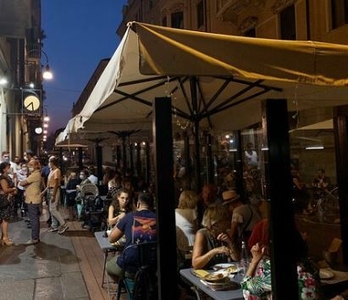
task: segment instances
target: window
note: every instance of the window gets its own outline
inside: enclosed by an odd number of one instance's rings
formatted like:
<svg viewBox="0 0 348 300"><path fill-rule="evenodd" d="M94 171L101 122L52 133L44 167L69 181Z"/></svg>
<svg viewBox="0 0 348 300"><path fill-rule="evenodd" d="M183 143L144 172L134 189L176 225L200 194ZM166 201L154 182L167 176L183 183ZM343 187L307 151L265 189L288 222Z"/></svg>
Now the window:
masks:
<svg viewBox="0 0 348 300"><path fill-rule="evenodd" d="M178 28L182 29L184 28L183 19L183 12L176 12L171 14L171 27L174 28Z"/></svg>
<svg viewBox="0 0 348 300"><path fill-rule="evenodd" d="M332 28L334 29L344 25L348 23L348 0L333 0L331 1L332 19Z"/></svg>
<svg viewBox="0 0 348 300"><path fill-rule="evenodd" d="M197 5L196 10L197 8L197 28L199 28L204 25L204 6L203 1L200 1Z"/></svg>
<svg viewBox="0 0 348 300"><path fill-rule="evenodd" d="M281 39L290 40L296 40L296 30L295 13L295 9L294 5L290 5L282 11L280 13Z"/></svg>
<svg viewBox="0 0 348 300"><path fill-rule="evenodd" d="M247 30L243 35L247 37L256 37L256 32L255 28L250 28L252 29Z"/></svg>

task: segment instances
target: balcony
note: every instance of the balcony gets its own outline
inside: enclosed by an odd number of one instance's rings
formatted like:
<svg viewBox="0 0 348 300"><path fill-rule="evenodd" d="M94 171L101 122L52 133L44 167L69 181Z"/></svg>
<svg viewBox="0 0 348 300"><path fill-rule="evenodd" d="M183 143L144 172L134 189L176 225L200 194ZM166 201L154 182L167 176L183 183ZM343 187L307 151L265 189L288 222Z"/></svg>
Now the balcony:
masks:
<svg viewBox="0 0 348 300"><path fill-rule="evenodd" d="M217 5L217 17L220 19L224 21L229 21L235 23L236 23L239 15L243 12L249 8L253 1L251 0L218 0Z"/></svg>

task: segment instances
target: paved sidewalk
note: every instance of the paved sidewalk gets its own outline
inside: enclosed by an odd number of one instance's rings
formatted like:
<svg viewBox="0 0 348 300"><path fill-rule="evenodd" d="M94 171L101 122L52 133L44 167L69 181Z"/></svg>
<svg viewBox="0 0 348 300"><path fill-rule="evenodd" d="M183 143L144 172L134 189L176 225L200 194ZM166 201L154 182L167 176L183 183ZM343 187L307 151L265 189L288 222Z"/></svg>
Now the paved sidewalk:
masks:
<svg viewBox="0 0 348 300"><path fill-rule="evenodd" d="M79 267L78 260L70 237L53 233L47 232L47 227L41 229L41 240L40 244L28 246L24 244L30 239L31 230L27 228L25 220L9 223L9 235L15 244L12 246L0 246L0 299L12 300L29 300L34 299L45 300L78 299L85 300L90 299L82 273Z"/></svg>

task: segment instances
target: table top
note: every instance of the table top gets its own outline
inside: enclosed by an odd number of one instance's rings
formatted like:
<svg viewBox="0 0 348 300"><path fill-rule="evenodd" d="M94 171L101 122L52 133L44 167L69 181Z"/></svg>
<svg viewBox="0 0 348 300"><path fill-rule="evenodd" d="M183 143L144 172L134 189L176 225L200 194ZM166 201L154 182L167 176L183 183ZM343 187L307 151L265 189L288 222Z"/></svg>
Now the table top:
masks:
<svg viewBox="0 0 348 300"><path fill-rule="evenodd" d="M219 291L215 291L211 289L202 283L200 279L192 273L193 268L187 268L189 269L184 269L180 270L180 275L190 282L191 284L195 286L200 290L215 300L241 300L245 299L243 297L241 288L235 290ZM242 280L242 276L240 274L236 274L232 281L238 283Z"/></svg>
<svg viewBox="0 0 348 300"><path fill-rule="evenodd" d="M105 231L97 231L99 232L95 232L94 234L97 240L99 245L102 250L118 250L117 247L113 246L109 241L108 237L106 236L105 238Z"/></svg>
<svg viewBox="0 0 348 300"><path fill-rule="evenodd" d="M325 268L329 271L332 272L334 276L332 278L326 279L321 279L321 283L325 285L326 284L331 285L343 282L348 281L348 272L346 272L330 269L332 268Z"/></svg>

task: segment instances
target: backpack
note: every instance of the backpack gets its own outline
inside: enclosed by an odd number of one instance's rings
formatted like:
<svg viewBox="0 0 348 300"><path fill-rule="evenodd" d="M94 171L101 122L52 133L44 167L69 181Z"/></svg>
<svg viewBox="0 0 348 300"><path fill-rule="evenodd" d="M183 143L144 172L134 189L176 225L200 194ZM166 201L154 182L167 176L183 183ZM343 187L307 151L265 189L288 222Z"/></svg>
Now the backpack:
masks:
<svg viewBox="0 0 348 300"><path fill-rule="evenodd" d="M141 266L137 271L135 275L134 281L134 285L132 295L132 299L135 300L157 300L158 298L158 287L157 280L156 271L154 270L149 266Z"/></svg>

